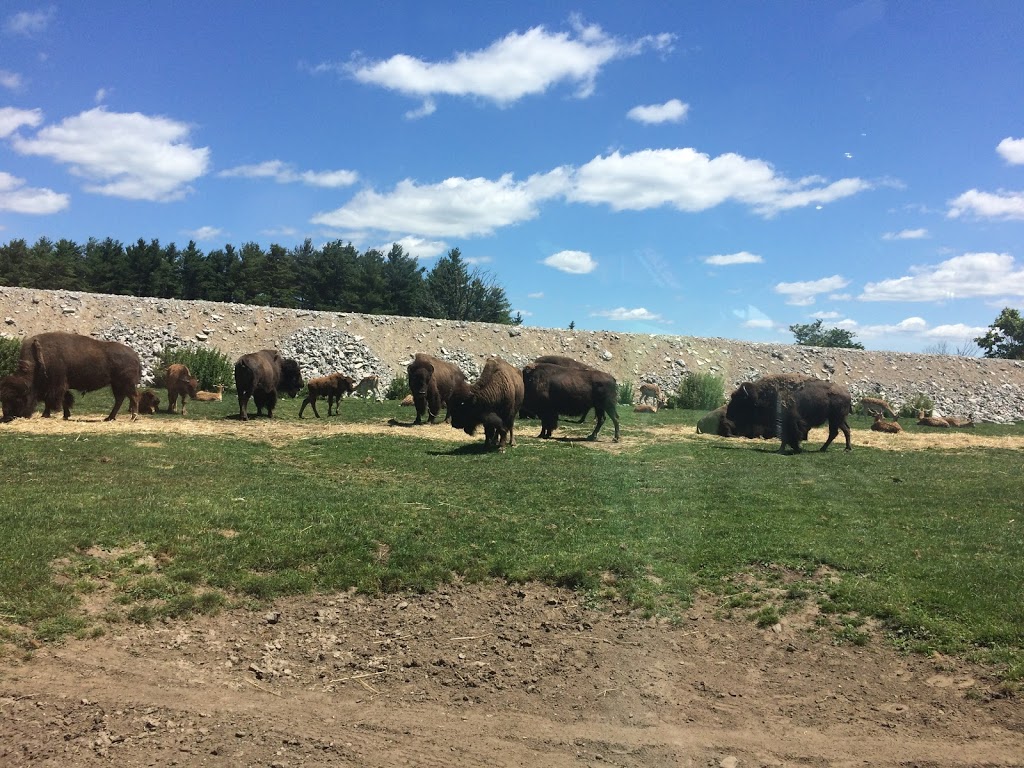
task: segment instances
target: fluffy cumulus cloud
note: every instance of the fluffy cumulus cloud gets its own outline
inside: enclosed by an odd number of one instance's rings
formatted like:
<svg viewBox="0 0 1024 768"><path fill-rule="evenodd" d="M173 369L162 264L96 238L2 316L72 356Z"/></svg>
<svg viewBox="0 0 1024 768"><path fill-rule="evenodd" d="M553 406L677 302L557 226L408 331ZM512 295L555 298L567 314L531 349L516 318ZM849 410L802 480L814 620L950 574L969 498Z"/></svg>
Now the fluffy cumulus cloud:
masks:
<svg viewBox="0 0 1024 768"><path fill-rule="evenodd" d="M560 271L572 274L588 274L596 269L597 263L588 252L569 250L563 250L544 259L541 263Z"/></svg>
<svg viewBox="0 0 1024 768"><path fill-rule="evenodd" d="M72 173L86 180L86 191L121 198L165 202L180 199L190 190L188 184L207 172L210 149L193 147L188 142L190 130L188 125L163 117L153 117L137 113L113 113L99 107L66 119L58 124L46 126L30 139L15 135L12 143L16 151L28 155L44 156L69 165Z"/></svg>
<svg viewBox="0 0 1024 768"><path fill-rule="evenodd" d="M948 218L957 218L962 216L971 215L982 218L1009 220L1024 219L1024 192L1001 191L997 193L982 192L976 189L971 189L949 202Z"/></svg>
<svg viewBox="0 0 1024 768"><path fill-rule="evenodd" d="M68 195L55 192L46 188L34 188L27 186L25 180L4 172L0 171L0 210L14 213L42 215L56 213L68 207L69 203Z"/></svg>
<svg viewBox="0 0 1024 768"><path fill-rule="evenodd" d="M513 32L483 49L460 53L445 61L428 61L404 54L395 55L385 60L356 62L343 68L358 81L424 99L424 106L415 112L421 116L435 111L434 96L477 97L505 107L529 95L541 94L559 83L573 84L579 97L587 97L594 91L596 80L603 67L613 60L636 55L649 48L663 50L671 47L675 36L667 34L648 36L635 40L620 40L608 35L598 25L588 25L574 16L571 32L553 32L540 25L523 32ZM338 69L337 65L322 65L316 69Z"/></svg>
<svg viewBox="0 0 1024 768"><path fill-rule="evenodd" d="M26 110L10 107L1 107L0 112L0 138L6 138L23 126L36 127L42 122L43 116L42 111L38 109Z"/></svg>
<svg viewBox="0 0 1024 768"><path fill-rule="evenodd" d="M1003 253L969 253L935 264L912 268L909 275L866 284L858 299L865 301L943 301L953 299L1006 296L1024 296L1024 270L1017 265L1011 255Z"/></svg>
<svg viewBox="0 0 1024 768"><path fill-rule="evenodd" d="M759 214L769 216L788 209L828 203L870 188L868 182L855 177L828 183L818 175L792 180L778 174L769 163L731 153L711 157L692 148L644 150L624 155L617 151L607 156L598 156L577 170L569 200L590 203L604 203L616 210L641 210L667 205L686 212L700 212L730 201L750 206Z"/></svg>
<svg viewBox="0 0 1024 768"><path fill-rule="evenodd" d="M413 236L407 236L395 239L391 242L377 247L380 252L386 255L390 253L393 243L401 246L404 253L418 259L434 258L447 252L450 247L443 241L426 239Z"/></svg>
<svg viewBox="0 0 1024 768"><path fill-rule="evenodd" d="M11 34L28 37L33 37L44 32L56 16L56 9L52 7L44 11L22 11L14 14L8 18L5 24L5 30Z"/></svg>
<svg viewBox="0 0 1024 768"><path fill-rule="evenodd" d="M789 282L778 283L774 288L775 292L785 296L787 305L804 306L813 304L817 296L823 293L832 293L846 287L850 281L839 275L834 275L829 277L813 281Z"/></svg>
<svg viewBox="0 0 1024 768"><path fill-rule="evenodd" d="M358 172L347 170L315 171L296 171L294 167L279 160L272 160L256 164L243 165L221 171L216 175L226 178L247 178L270 179L278 183L301 183L311 186L330 188L337 188L350 186L358 181Z"/></svg>
<svg viewBox="0 0 1024 768"><path fill-rule="evenodd" d="M744 251L731 254L720 254L707 257L703 259L704 263L715 266L727 266L745 264L754 264L763 263L763 258L759 255Z"/></svg>
<svg viewBox="0 0 1024 768"><path fill-rule="evenodd" d="M333 211L316 214L312 223L343 229L371 229L389 232L406 232L425 237L465 237L489 235L499 228L535 218L539 212L538 203L563 192L567 183L564 171L557 170L548 174L534 176L522 182L515 181L512 174L506 174L495 181L483 178L470 179L454 177L433 185L421 185L409 179L402 180L391 193L382 194L372 190L363 190L344 206Z"/></svg>
<svg viewBox="0 0 1024 768"><path fill-rule="evenodd" d="M888 241L899 240L907 240L924 239L928 237L928 230L924 228L918 228L916 229L905 229L898 232L888 232L883 235L883 239Z"/></svg>
<svg viewBox="0 0 1024 768"><path fill-rule="evenodd" d="M671 99L663 104L635 106L627 114L627 118L646 124L677 123L682 121L686 116L690 106L677 99Z"/></svg>
<svg viewBox="0 0 1024 768"><path fill-rule="evenodd" d="M1009 164L1016 165L1024 164L1024 138L1015 139L1008 137L1001 141L997 147L997 151Z"/></svg>
<svg viewBox="0 0 1024 768"><path fill-rule="evenodd" d="M202 226L195 230L184 231L193 240L200 242L211 241L220 238L224 235L224 231L219 228L211 226Z"/></svg>
<svg viewBox="0 0 1024 768"><path fill-rule="evenodd" d="M590 316L606 318L615 321L658 321L662 319L659 314L653 313L642 307L632 309L628 309L624 307L620 307L615 309L592 312Z"/></svg>
<svg viewBox="0 0 1024 768"><path fill-rule="evenodd" d="M861 324L849 317L835 323L835 326L855 333L859 341L872 341L883 340L898 338L919 340L922 344L930 342L944 341L957 344L966 342L984 334L987 329L983 327L970 326L961 323L932 326L922 317L912 316L896 323L888 324Z"/></svg>

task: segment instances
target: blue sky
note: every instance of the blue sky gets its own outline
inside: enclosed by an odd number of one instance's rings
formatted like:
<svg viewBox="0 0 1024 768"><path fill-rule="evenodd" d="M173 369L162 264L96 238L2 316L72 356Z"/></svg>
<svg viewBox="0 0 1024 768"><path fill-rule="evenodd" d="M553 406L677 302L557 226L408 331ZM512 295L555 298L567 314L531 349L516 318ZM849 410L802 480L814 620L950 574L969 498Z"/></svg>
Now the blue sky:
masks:
<svg viewBox="0 0 1024 768"><path fill-rule="evenodd" d="M861 2L403 2L65 2L18 4L0 9L0 239L154 239L211 250L227 244L347 240L361 250L400 242L427 267L453 246L502 285L526 324L791 342L788 325L816 320L850 330L870 349L919 351L942 341L953 349L984 330L1004 306L1024 307L1024 2L865 1Z"/></svg>

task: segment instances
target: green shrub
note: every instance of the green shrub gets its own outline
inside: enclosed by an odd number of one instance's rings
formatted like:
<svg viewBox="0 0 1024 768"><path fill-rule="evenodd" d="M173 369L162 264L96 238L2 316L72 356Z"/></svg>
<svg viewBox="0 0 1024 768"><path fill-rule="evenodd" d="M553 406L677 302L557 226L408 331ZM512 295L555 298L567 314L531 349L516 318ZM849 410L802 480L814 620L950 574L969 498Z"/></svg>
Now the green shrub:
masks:
<svg viewBox="0 0 1024 768"><path fill-rule="evenodd" d="M411 393L406 376L396 376L391 382L385 396L389 400L401 400Z"/></svg>
<svg viewBox="0 0 1024 768"><path fill-rule="evenodd" d="M184 347L166 347L161 351L159 369L154 371L156 387L164 386L164 375L167 367L172 364L184 364L198 381L200 390L214 391L222 383L226 388L233 387L233 364L225 354L215 349Z"/></svg>
<svg viewBox="0 0 1024 768"><path fill-rule="evenodd" d="M918 393L914 398L908 401L900 408L899 415L902 417L917 418L918 411L924 411L926 415L930 415L934 407L934 401L928 396L922 393Z"/></svg>
<svg viewBox="0 0 1024 768"><path fill-rule="evenodd" d="M676 405L681 408L695 410L713 410L719 407L725 400L723 378L709 373L689 373L681 380Z"/></svg>
<svg viewBox="0 0 1024 768"><path fill-rule="evenodd" d="M0 337L0 377L10 375L16 371L19 359L21 346L21 340L16 338Z"/></svg>
<svg viewBox="0 0 1024 768"><path fill-rule="evenodd" d="M623 405L632 405L633 401L633 387L631 382L624 382L618 385L618 404Z"/></svg>

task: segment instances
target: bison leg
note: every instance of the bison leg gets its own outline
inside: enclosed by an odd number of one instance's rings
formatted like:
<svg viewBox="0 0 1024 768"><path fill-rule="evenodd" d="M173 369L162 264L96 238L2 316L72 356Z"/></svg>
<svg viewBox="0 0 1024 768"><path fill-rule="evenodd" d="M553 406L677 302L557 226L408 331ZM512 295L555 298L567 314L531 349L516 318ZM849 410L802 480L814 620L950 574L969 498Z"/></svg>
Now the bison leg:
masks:
<svg viewBox="0 0 1024 768"><path fill-rule="evenodd" d="M824 452L834 440L840 430L843 432L846 444L845 451L851 451L851 433L845 417L843 421L837 424L830 423L829 428L829 435L825 444L821 447L820 451Z"/></svg>
<svg viewBox="0 0 1024 768"><path fill-rule="evenodd" d="M112 421L116 419L116 416L119 411L126 396L123 393L115 397L114 405L111 411L104 420L107 421ZM133 418L135 417L135 413L133 413Z"/></svg>

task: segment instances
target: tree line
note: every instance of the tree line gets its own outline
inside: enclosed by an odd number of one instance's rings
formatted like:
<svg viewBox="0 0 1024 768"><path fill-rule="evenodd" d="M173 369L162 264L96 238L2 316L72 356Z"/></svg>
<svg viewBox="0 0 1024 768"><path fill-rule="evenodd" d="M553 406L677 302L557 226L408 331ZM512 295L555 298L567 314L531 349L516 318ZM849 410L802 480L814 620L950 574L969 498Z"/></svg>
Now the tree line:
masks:
<svg viewBox="0 0 1024 768"><path fill-rule="evenodd" d="M387 254L373 248L360 253L352 244L334 240L317 249L309 238L293 249L273 244L267 250L252 241L237 248L230 244L205 253L191 240L185 249L141 239L127 247L117 240L91 238L83 245L64 238L55 242L41 237L34 245L15 239L0 247L0 285L189 300L204 300L312 310L427 317L452 320L514 324L521 322L520 316L513 317L505 290L486 273L469 266L457 248L440 257L429 272L396 243Z"/></svg>

